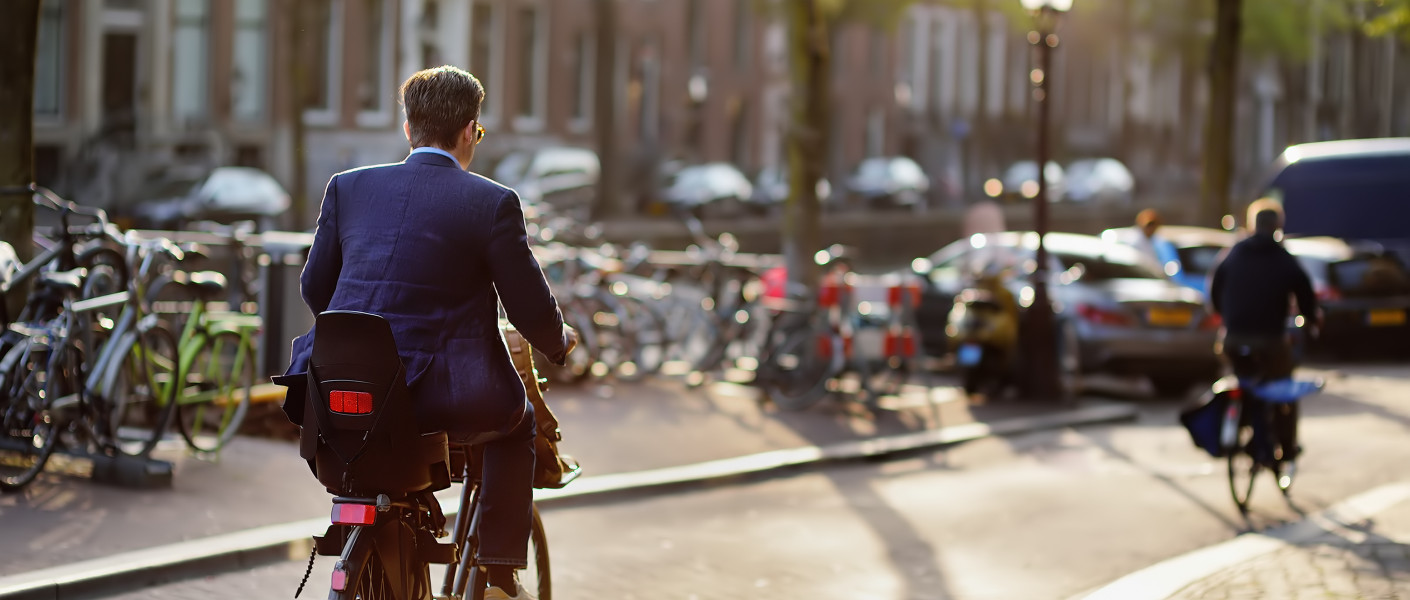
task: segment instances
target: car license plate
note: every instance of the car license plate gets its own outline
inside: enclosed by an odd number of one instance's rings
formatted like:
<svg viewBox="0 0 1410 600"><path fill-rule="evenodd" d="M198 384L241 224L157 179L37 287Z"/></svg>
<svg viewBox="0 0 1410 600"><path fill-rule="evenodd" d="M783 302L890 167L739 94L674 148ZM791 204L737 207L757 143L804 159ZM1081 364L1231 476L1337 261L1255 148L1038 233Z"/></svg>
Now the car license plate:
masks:
<svg viewBox="0 0 1410 600"><path fill-rule="evenodd" d="M1407 318L1406 311L1402 309L1381 309L1377 310L1371 310L1368 315L1368 324L1371 326L1398 326L1406 324Z"/></svg>
<svg viewBox="0 0 1410 600"><path fill-rule="evenodd" d="M981 361L983 356L983 351L982 347L976 344L964 344L958 349L957 356L957 361L960 366L971 367L978 365Z"/></svg>
<svg viewBox="0 0 1410 600"><path fill-rule="evenodd" d="M1150 325L1164 327L1184 327L1189 325L1193 318L1193 314L1191 310L1183 308L1166 308L1156 307L1148 310L1147 319Z"/></svg>

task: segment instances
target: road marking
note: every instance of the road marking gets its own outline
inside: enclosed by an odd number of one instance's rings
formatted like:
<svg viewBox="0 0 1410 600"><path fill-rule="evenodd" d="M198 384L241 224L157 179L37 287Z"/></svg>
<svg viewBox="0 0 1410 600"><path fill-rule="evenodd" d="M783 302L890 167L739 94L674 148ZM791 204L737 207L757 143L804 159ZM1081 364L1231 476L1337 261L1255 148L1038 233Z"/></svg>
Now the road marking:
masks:
<svg viewBox="0 0 1410 600"><path fill-rule="evenodd" d="M1347 525L1360 522L1410 499L1410 481L1387 485L1362 493L1299 521L1262 533L1251 533L1170 559L1125 576L1086 596L1086 600L1155 600L1169 598L1191 585L1227 569L1284 548L1309 542L1328 533L1337 533Z"/></svg>

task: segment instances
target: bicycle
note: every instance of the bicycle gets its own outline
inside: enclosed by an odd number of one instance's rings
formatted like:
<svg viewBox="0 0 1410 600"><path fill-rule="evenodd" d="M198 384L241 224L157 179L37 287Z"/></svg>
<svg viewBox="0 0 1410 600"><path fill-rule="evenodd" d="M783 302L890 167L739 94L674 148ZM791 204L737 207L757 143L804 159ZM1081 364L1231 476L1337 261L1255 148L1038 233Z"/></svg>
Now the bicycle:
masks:
<svg viewBox="0 0 1410 600"><path fill-rule="evenodd" d="M406 600L432 597L431 564L446 565L439 598L462 600L484 600L485 574L475 557L479 542L480 460L477 449L492 438L484 435L452 447L445 432L420 433L416 424L402 366L388 322L373 314L329 310L315 318L318 332L307 376L279 376L273 382L289 389L284 411L301 427L300 451L321 483L334 495L331 525L324 535L316 537L305 584L316 556L338 556L331 577L330 600ZM536 507L532 511L530 584L542 600L551 600L551 578L546 535ZM452 533L445 530L447 520L433 493L463 482L459 508ZM560 487L577 477L576 471L563 477ZM436 541L450 535L450 544Z"/></svg>
<svg viewBox="0 0 1410 600"><path fill-rule="evenodd" d="M1291 410L1290 404L1323 388L1323 382L1298 380L1290 378L1270 380L1260 374L1263 360L1261 349L1248 346L1232 348L1231 356L1242 357L1235 362L1235 375L1218 381L1213 389L1216 397L1221 396L1227 401L1220 424L1220 445L1226 457L1227 472L1231 494L1241 514L1247 516L1254 487L1259 473L1266 468L1272 473L1278 488L1285 498L1289 498L1296 473L1296 456L1287 456L1273 419L1274 410Z"/></svg>
<svg viewBox="0 0 1410 600"><path fill-rule="evenodd" d="M250 407L255 378L256 347L255 340L262 325L262 317L238 312L210 310L209 305L223 296L226 290L225 277L217 272L187 273L178 270L154 286L153 296L158 297L169 286L186 291L192 297L189 302L166 302L157 304L157 312L170 315L185 314L181 332L176 338L177 358L172 389L165 395L174 406L177 428L189 448L197 453L215 453L227 445L239 429Z"/></svg>

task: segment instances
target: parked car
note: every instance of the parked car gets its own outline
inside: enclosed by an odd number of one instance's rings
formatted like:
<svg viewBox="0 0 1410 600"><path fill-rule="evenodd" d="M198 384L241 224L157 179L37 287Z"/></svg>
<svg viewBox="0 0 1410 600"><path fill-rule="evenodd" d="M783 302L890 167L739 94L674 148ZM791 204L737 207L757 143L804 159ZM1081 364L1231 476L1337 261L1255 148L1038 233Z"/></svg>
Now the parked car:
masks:
<svg viewBox="0 0 1410 600"><path fill-rule="evenodd" d="M674 174L662 195L664 202L674 209L693 212L698 216L720 217L738 215L742 210L744 201L754 196L753 186L745 175L729 163L718 162L685 167Z"/></svg>
<svg viewBox="0 0 1410 600"><path fill-rule="evenodd" d="M925 210L930 189L930 179L915 161L907 157L877 157L863 160L847 181L847 189L865 206L871 208L883 206L904 207L919 211Z"/></svg>
<svg viewBox="0 0 1410 600"><path fill-rule="evenodd" d="M584 211L590 207L600 176L600 162L595 152L582 148L551 146L537 149L513 152L503 158L496 166L493 172L497 181L516 190L525 205L546 204L555 209L567 212Z"/></svg>
<svg viewBox="0 0 1410 600"><path fill-rule="evenodd" d="M1078 160L1070 163L1064 171L1065 199L1074 202L1097 202L1129 204L1134 200L1135 180L1129 169L1119 160L1112 158L1093 158Z"/></svg>
<svg viewBox="0 0 1410 600"><path fill-rule="evenodd" d="M1174 283L1145 262L1135 249L1093 236L1057 233L1045 237L1049 254L1050 288L1058 318L1060 339L1077 347L1073 368L1086 372L1148 375L1159 392L1170 394L1187 391L1191 386L1215 381L1222 367L1213 351L1219 322L1205 309L1203 295ZM952 350L945 347L945 329L955 295L968 285L973 273L998 266L1010 268L1009 285L1022 304L1031 303L1033 294L1029 283L1038 236L1028 231L973 236L945 247L921 263L929 263L917 321L926 353L940 356Z"/></svg>
<svg viewBox="0 0 1410 600"><path fill-rule="evenodd" d="M751 209L758 213L766 213L779 210L786 201L789 194L788 174L786 168L768 167L761 170L753 185L753 195L747 200ZM816 193L821 203L825 206L829 205L833 199L831 183L824 177L817 182Z"/></svg>
<svg viewBox="0 0 1410 600"><path fill-rule="evenodd" d="M1321 337L1312 345L1330 349L1346 349L1352 346L1362 349L1393 348L1402 352L1406 351L1405 339L1410 339L1410 273L1396 255L1363 251L1341 240L1323 237L1285 240L1284 245L1300 262L1311 278L1324 314L1324 320Z"/></svg>
<svg viewBox="0 0 1410 600"><path fill-rule="evenodd" d="M1207 281L1222 252L1238 240L1235 233L1219 229L1185 226L1161 226L1157 234L1175 246L1178 259L1174 265L1160 265L1160 269L1173 280L1183 286L1203 293L1207 291ZM1122 242L1142 233L1133 227L1105 230L1101 238L1111 241Z"/></svg>
<svg viewBox="0 0 1410 600"><path fill-rule="evenodd" d="M213 221L221 223L249 220L256 221L262 229L273 228L275 218L287 211L290 205L290 196L273 177L260 170L247 167L218 167L210 170L200 169L176 170L150 182L143 194L144 199L132 209L132 216L139 227L158 229L180 229L187 223L194 221Z"/></svg>
<svg viewBox="0 0 1410 600"><path fill-rule="evenodd" d="M1378 243L1410 264L1410 199L1410 138L1379 139L1334 141L1298 145L1287 148L1257 191L1259 197L1272 197L1281 201L1286 211L1285 232L1291 236L1327 236L1354 242L1365 241Z"/></svg>
<svg viewBox="0 0 1410 600"><path fill-rule="evenodd" d="M1037 197L1039 189L1036 161L1025 160L1014 163L1006 170L1000 178L988 180L985 185L985 192L989 197L1011 202L1029 200ZM1065 196L1065 173L1062 167L1055 162L1049 161L1044 170L1046 179L1049 185L1048 198L1050 202L1060 201Z"/></svg>

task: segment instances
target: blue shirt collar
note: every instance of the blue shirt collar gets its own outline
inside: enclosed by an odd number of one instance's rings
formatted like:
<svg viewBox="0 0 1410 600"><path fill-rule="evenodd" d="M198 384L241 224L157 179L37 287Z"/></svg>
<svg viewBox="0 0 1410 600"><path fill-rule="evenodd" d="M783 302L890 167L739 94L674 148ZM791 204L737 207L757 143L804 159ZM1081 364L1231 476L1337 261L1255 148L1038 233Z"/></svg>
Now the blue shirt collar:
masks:
<svg viewBox="0 0 1410 600"><path fill-rule="evenodd" d="M411 154L424 153L432 153L439 154L448 158L458 167L460 166L459 161L452 154L445 150L434 147L420 147L412 149Z"/></svg>

